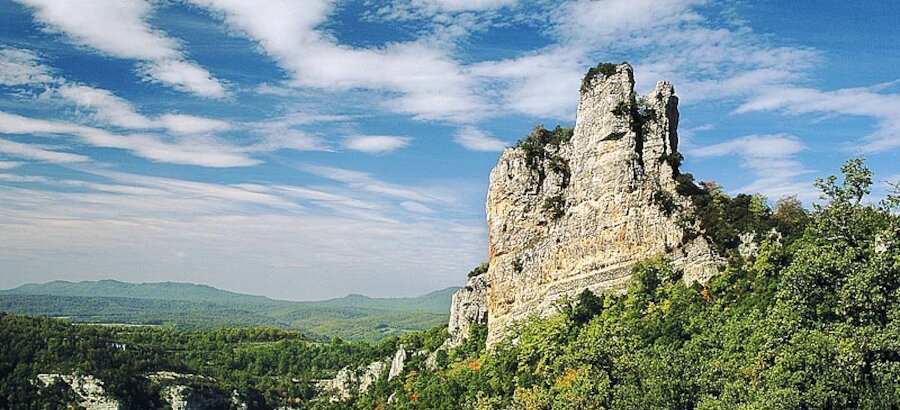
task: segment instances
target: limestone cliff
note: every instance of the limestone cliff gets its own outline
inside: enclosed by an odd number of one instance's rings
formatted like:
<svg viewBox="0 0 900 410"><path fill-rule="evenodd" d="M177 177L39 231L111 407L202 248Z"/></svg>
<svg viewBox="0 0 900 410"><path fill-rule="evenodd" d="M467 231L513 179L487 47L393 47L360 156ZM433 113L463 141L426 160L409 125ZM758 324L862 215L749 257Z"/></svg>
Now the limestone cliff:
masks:
<svg viewBox="0 0 900 410"><path fill-rule="evenodd" d="M635 95L632 67L627 64L599 66L588 74L582 87L574 131L562 129L550 131L539 127L515 147L505 150L491 173L486 206L489 234L489 268L484 278L489 344L498 339L509 325L532 314L543 315L551 313L555 302L563 295L572 295L587 289L597 292L622 289L635 262L664 254L684 272L686 281L704 280L716 273L719 259L704 238L692 233L699 229L691 215L692 205L689 199L677 192L680 157L677 150L678 100L670 83L661 80L645 99ZM480 307L456 303L457 299L474 299L464 289L454 300L454 306L464 307L464 311L451 313L451 317L471 317ZM451 324L451 337L459 337L468 324Z"/></svg>
<svg viewBox="0 0 900 410"><path fill-rule="evenodd" d="M108 396L104 388L104 383L100 380L90 375L85 375L77 374L37 374L37 380L42 387L47 387L59 381L69 386L74 393L78 401L79 408L90 410L118 410L122 408L121 404L116 400Z"/></svg>
<svg viewBox="0 0 900 410"><path fill-rule="evenodd" d="M484 324L487 320L487 290L486 275L482 273L470 277L465 287L458 290L452 297L450 314L448 326L449 338L446 344L449 348L458 345L469 335L472 324Z"/></svg>

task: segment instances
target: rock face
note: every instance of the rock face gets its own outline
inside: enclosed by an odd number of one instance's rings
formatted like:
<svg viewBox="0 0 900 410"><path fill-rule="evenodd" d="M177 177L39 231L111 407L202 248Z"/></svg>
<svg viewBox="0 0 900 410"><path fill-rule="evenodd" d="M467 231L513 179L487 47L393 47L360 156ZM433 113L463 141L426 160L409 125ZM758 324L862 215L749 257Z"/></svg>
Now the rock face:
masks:
<svg viewBox="0 0 900 410"><path fill-rule="evenodd" d="M339 371L333 379L322 380L317 383L318 389L326 393L326 397L332 402L338 402L349 399L354 392L359 393L364 393L373 384L378 380L386 368L385 362L381 361L376 361L363 368L352 369L348 366Z"/></svg>
<svg viewBox="0 0 900 410"><path fill-rule="evenodd" d="M206 410L231 408L236 409L246 408L245 404L240 402L236 392L230 397L224 392L209 385L215 384L215 380L201 375L180 373L165 371L160 371L146 375L148 379L160 387L162 399L174 410Z"/></svg>
<svg viewBox="0 0 900 410"><path fill-rule="evenodd" d="M448 347L458 346L469 334L473 324L486 324L488 315L487 308L487 295L488 289L485 274L481 274L469 278L466 286L455 293L452 298L448 329L450 337L447 342Z"/></svg>
<svg viewBox="0 0 900 410"><path fill-rule="evenodd" d="M451 335L461 334L487 312L488 344L497 341L512 322L533 314L546 315L554 311L554 302L564 295L573 295L585 289L596 292L623 289L634 263L663 254L684 272L685 281L703 281L716 273L719 260L703 236L690 235L687 228L697 228L693 219L678 218L690 214L692 203L676 191L680 156L677 152L678 99L671 84L661 80L646 98L637 99L631 65L606 66L591 78L586 78L577 112L574 133L551 132L538 127L525 144L505 150L491 173L486 207L488 220L490 266L484 278L473 278L472 285L454 295L450 326Z"/></svg>
<svg viewBox="0 0 900 410"><path fill-rule="evenodd" d="M78 399L78 405L82 408L89 410L120 410L122 407L118 401L107 396L102 381L90 375L84 375L74 374L70 375L58 374L40 374L36 377L43 386L48 386L60 381L70 386L75 395Z"/></svg>
<svg viewBox="0 0 900 410"><path fill-rule="evenodd" d="M400 345L392 360L388 375L388 381L389 381L396 377L401 375L404 369L408 354L403 345Z"/></svg>

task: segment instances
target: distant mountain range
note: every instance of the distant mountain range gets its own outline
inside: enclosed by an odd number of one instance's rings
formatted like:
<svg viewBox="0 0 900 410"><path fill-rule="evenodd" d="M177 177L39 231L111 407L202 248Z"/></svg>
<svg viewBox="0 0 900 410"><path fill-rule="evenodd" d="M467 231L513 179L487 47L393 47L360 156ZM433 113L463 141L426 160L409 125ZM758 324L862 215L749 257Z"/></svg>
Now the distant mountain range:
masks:
<svg viewBox="0 0 900 410"><path fill-rule="evenodd" d="M41 284L26 284L13 289L0 290L0 311L15 313L68 318L74 322L135 324L169 326L182 329L202 329L239 326L268 326L300 330L312 337L324 338L339 337L352 340L376 341L387 337L423 330L446 323L452 295L458 288L452 287L411 298L373 298L356 294L329 300L301 302L280 300L226 291L206 285L174 282L144 283L131 283L112 280L77 282L57 281Z"/></svg>

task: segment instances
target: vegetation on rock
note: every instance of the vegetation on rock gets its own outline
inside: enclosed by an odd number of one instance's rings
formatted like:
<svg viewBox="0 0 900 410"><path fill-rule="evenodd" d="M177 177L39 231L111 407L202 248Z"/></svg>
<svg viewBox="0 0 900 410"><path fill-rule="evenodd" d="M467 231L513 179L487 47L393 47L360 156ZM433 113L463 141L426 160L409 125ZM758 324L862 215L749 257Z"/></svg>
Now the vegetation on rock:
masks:
<svg viewBox="0 0 900 410"><path fill-rule="evenodd" d="M777 225L805 226L792 243L766 238L753 258L731 258L726 270L707 285L686 285L668 262L659 258L636 266L626 295L594 295L584 292L574 301L561 301L561 315L524 322L516 333L490 351L468 352L438 371L417 371L396 385L396 401L387 408L410 409L588 409L667 408L721 409L744 408L854 408L891 409L900 405L900 259L900 217L890 211L898 202L895 198L878 205L864 205L860 199L868 191L871 175L855 160L844 167L845 179L840 185L834 177L819 182L826 202L809 215L797 213L793 204L779 206ZM753 196L741 196L725 201L719 196L712 198L743 215L721 219L722 231L754 229ZM375 392L354 402L355 408L371 408L386 401Z"/></svg>
<svg viewBox="0 0 900 410"><path fill-rule="evenodd" d="M582 94L588 90L592 82L599 74L607 77L613 75L617 72L617 68L616 64L608 63L600 63L596 66L589 68L582 80L580 91Z"/></svg>
<svg viewBox="0 0 900 410"><path fill-rule="evenodd" d="M63 385L40 390L30 382L40 372L83 372L105 380L109 393L133 408L160 408L158 388L146 382L146 373L164 370L206 375L223 392L235 391L253 410L285 406L315 409L615 409L660 408L711 409L815 409L838 408L891 409L900 406L900 249L900 191L878 204L865 203L873 175L856 159L843 166L844 179L829 178L818 181L824 201L806 213L795 199L780 200L772 211L759 196L739 195L731 199L712 183L700 187L709 230L729 257L725 270L706 284L685 284L679 271L661 257L636 265L625 294L596 294L586 291L558 302L559 315L524 321L508 338L485 350L486 326L472 325L470 338L452 350L442 346L448 332L442 327L372 345L346 342L316 343L295 332L267 329L185 332L166 329L75 326L56 320L0 315L0 408L39 409L72 402ZM339 369L389 357L402 344L411 353L400 376L389 380L384 374L368 390L338 403L316 398L315 379L333 376ZM762 236L753 254L736 252L735 236L774 228L780 235Z"/></svg>

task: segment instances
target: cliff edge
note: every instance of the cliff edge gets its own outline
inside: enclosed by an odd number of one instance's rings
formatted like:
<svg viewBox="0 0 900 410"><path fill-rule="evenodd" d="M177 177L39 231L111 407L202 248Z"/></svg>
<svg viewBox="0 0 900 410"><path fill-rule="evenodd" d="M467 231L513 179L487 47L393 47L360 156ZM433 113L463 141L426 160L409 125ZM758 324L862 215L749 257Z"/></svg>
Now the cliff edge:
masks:
<svg viewBox="0 0 900 410"><path fill-rule="evenodd" d="M489 267L482 277L474 277L455 299L451 314L457 321L451 328L451 340L466 337L457 333L471 326L458 322L467 318L484 323L481 315L471 313L487 311L488 345L499 339L513 322L534 315L546 316L554 311L554 303L564 295L574 295L585 289L598 292L622 290L635 263L664 254L684 273L684 281L704 281L717 272L720 261L707 240L699 234L690 199L679 193L678 179L681 156L677 151L678 99L671 84L663 80L643 99L635 93L632 67L625 63L618 65L602 64L590 70L583 81L574 130L561 128L549 130L539 126L514 147L505 150L491 173L486 206L489 234ZM483 300L484 309L472 305Z"/></svg>

